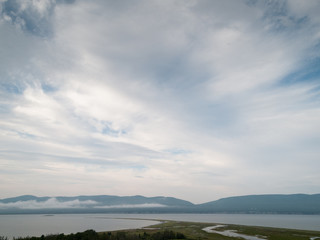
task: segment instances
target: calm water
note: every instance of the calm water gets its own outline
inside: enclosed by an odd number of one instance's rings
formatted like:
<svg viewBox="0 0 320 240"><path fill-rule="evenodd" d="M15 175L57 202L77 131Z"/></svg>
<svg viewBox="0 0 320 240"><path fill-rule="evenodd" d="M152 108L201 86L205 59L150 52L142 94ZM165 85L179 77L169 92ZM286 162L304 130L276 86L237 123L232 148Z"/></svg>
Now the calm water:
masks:
<svg viewBox="0 0 320 240"><path fill-rule="evenodd" d="M173 220L186 221L214 223L235 224L286 228L312 230L320 231L320 215L280 215L240 214L58 214L56 215L0 215L0 236L8 236L9 238L23 236L39 236L48 234L65 233L74 233L91 229L98 231L106 231L145 227L158 222L144 219L163 220Z"/></svg>
<svg viewBox="0 0 320 240"><path fill-rule="evenodd" d="M145 220L117 219L119 217L130 217L130 215L92 214L58 214L56 215L0 215L0 236L6 236L11 239L15 237L38 236L50 234L65 233L65 234L72 233L81 232L89 229L93 229L97 231L105 231L138 228L158 223L157 221Z"/></svg>

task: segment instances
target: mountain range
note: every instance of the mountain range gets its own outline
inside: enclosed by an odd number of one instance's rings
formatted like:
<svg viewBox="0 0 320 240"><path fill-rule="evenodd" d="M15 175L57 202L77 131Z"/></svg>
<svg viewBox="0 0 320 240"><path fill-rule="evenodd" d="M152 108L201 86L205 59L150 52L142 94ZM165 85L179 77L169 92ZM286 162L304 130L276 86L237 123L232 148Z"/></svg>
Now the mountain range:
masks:
<svg viewBox="0 0 320 240"><path fill-rule="evenodd" d="M194 204L188 201L171 197L162 197L126 196L123 197L119 196L103 195L66 197L62 196L54 197L38 197L30 195L26 195L10 198L0 199L0 214L26 214L37 213L42 214L65 213L260 213L293 214L320 214L320 194L306 195L308 194L294 194L288 195L274 194L272 195L253 195L229 197L201 204Z"/></svg>

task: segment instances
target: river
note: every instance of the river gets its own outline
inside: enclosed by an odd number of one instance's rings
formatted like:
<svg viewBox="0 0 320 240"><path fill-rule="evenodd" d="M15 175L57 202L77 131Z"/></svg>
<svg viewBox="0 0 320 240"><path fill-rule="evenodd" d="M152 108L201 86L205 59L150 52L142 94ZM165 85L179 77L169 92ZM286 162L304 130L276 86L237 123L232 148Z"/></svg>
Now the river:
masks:
<svg viewBox="0 0 320 240"><path fill-rule="evenodd" d="M284 215L262 214L58 214L54 215L0 215L0 236L6 236L11 239L14 237L37 236L61 233L74 233L91 229L98 231L108 231L125 229L140 228L159 223L155 220L172 220L196 222L202 222L228 224L234 224L273 227L320 231L320 215Z"/></svg>

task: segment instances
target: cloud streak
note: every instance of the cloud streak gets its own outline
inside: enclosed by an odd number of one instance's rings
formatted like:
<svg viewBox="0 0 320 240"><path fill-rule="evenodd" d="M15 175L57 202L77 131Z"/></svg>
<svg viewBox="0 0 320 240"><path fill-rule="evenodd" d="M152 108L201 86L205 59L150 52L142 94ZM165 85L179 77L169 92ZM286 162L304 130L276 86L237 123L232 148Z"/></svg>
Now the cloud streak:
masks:
<svg viewBox="0 0 320 240"><path fill-rule="evenodd" d="M27 1L23 3L9 0L1 2L0 33L1 37L0 92L0 187L5 197L24 194L47 195L109 194L116 195L169 195L197 202L203 202L230 195L264 193L316 193L319 185L318 169L320 104L319 99L319 62L320 20L317 13L320 7L318 1L231 1L138 1L134 3L105 1Z"/></svg>
<svg viewBox="0 0 320 240"><path fill-rule="evenodd" d="M165 207L165 205L153 203L139 204L134 204L112 205L102 205L95 201L91 200L87 200L83 201L76 199L77 200L65 201L60 201L55 198L49 198L48 200L44 201L29 200L27 201L21 201L5 203L0 202L0 209L14 209L18 208L19 209L59 209L82 208L148 208L161 207Z"/></svg>
<svg viewBox="0 0 320 240"><path fill-rule="evenodd" d="M3 209L17 208L22 209L42 209L73 208L82 208L89 207L93 205L97 204L97 202L91 200L83 201L78 200L66 201L63 202L59 201L55 198L49 198L48 200L39 202L39 201L34 200L5 203L0 203L0 208Z"/></svg>

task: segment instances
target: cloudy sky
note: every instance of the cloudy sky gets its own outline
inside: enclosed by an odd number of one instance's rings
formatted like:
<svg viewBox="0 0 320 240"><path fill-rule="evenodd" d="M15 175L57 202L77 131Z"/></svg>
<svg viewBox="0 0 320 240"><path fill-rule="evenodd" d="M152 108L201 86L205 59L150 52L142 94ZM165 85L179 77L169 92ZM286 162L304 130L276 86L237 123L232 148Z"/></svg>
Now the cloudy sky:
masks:
<svg viewBox="0 0 320 240"><path fill-rule="evenodd" d="M117 195L171 196L199 203L236 195L280 193L319 193L320 183L320 2L316 0L303 1L299 0L278 1L232 0L223 1L203 0L123 0L119 1L107 0L0 0L0 198L29 194L43 196L108 194Z"/></svg>

